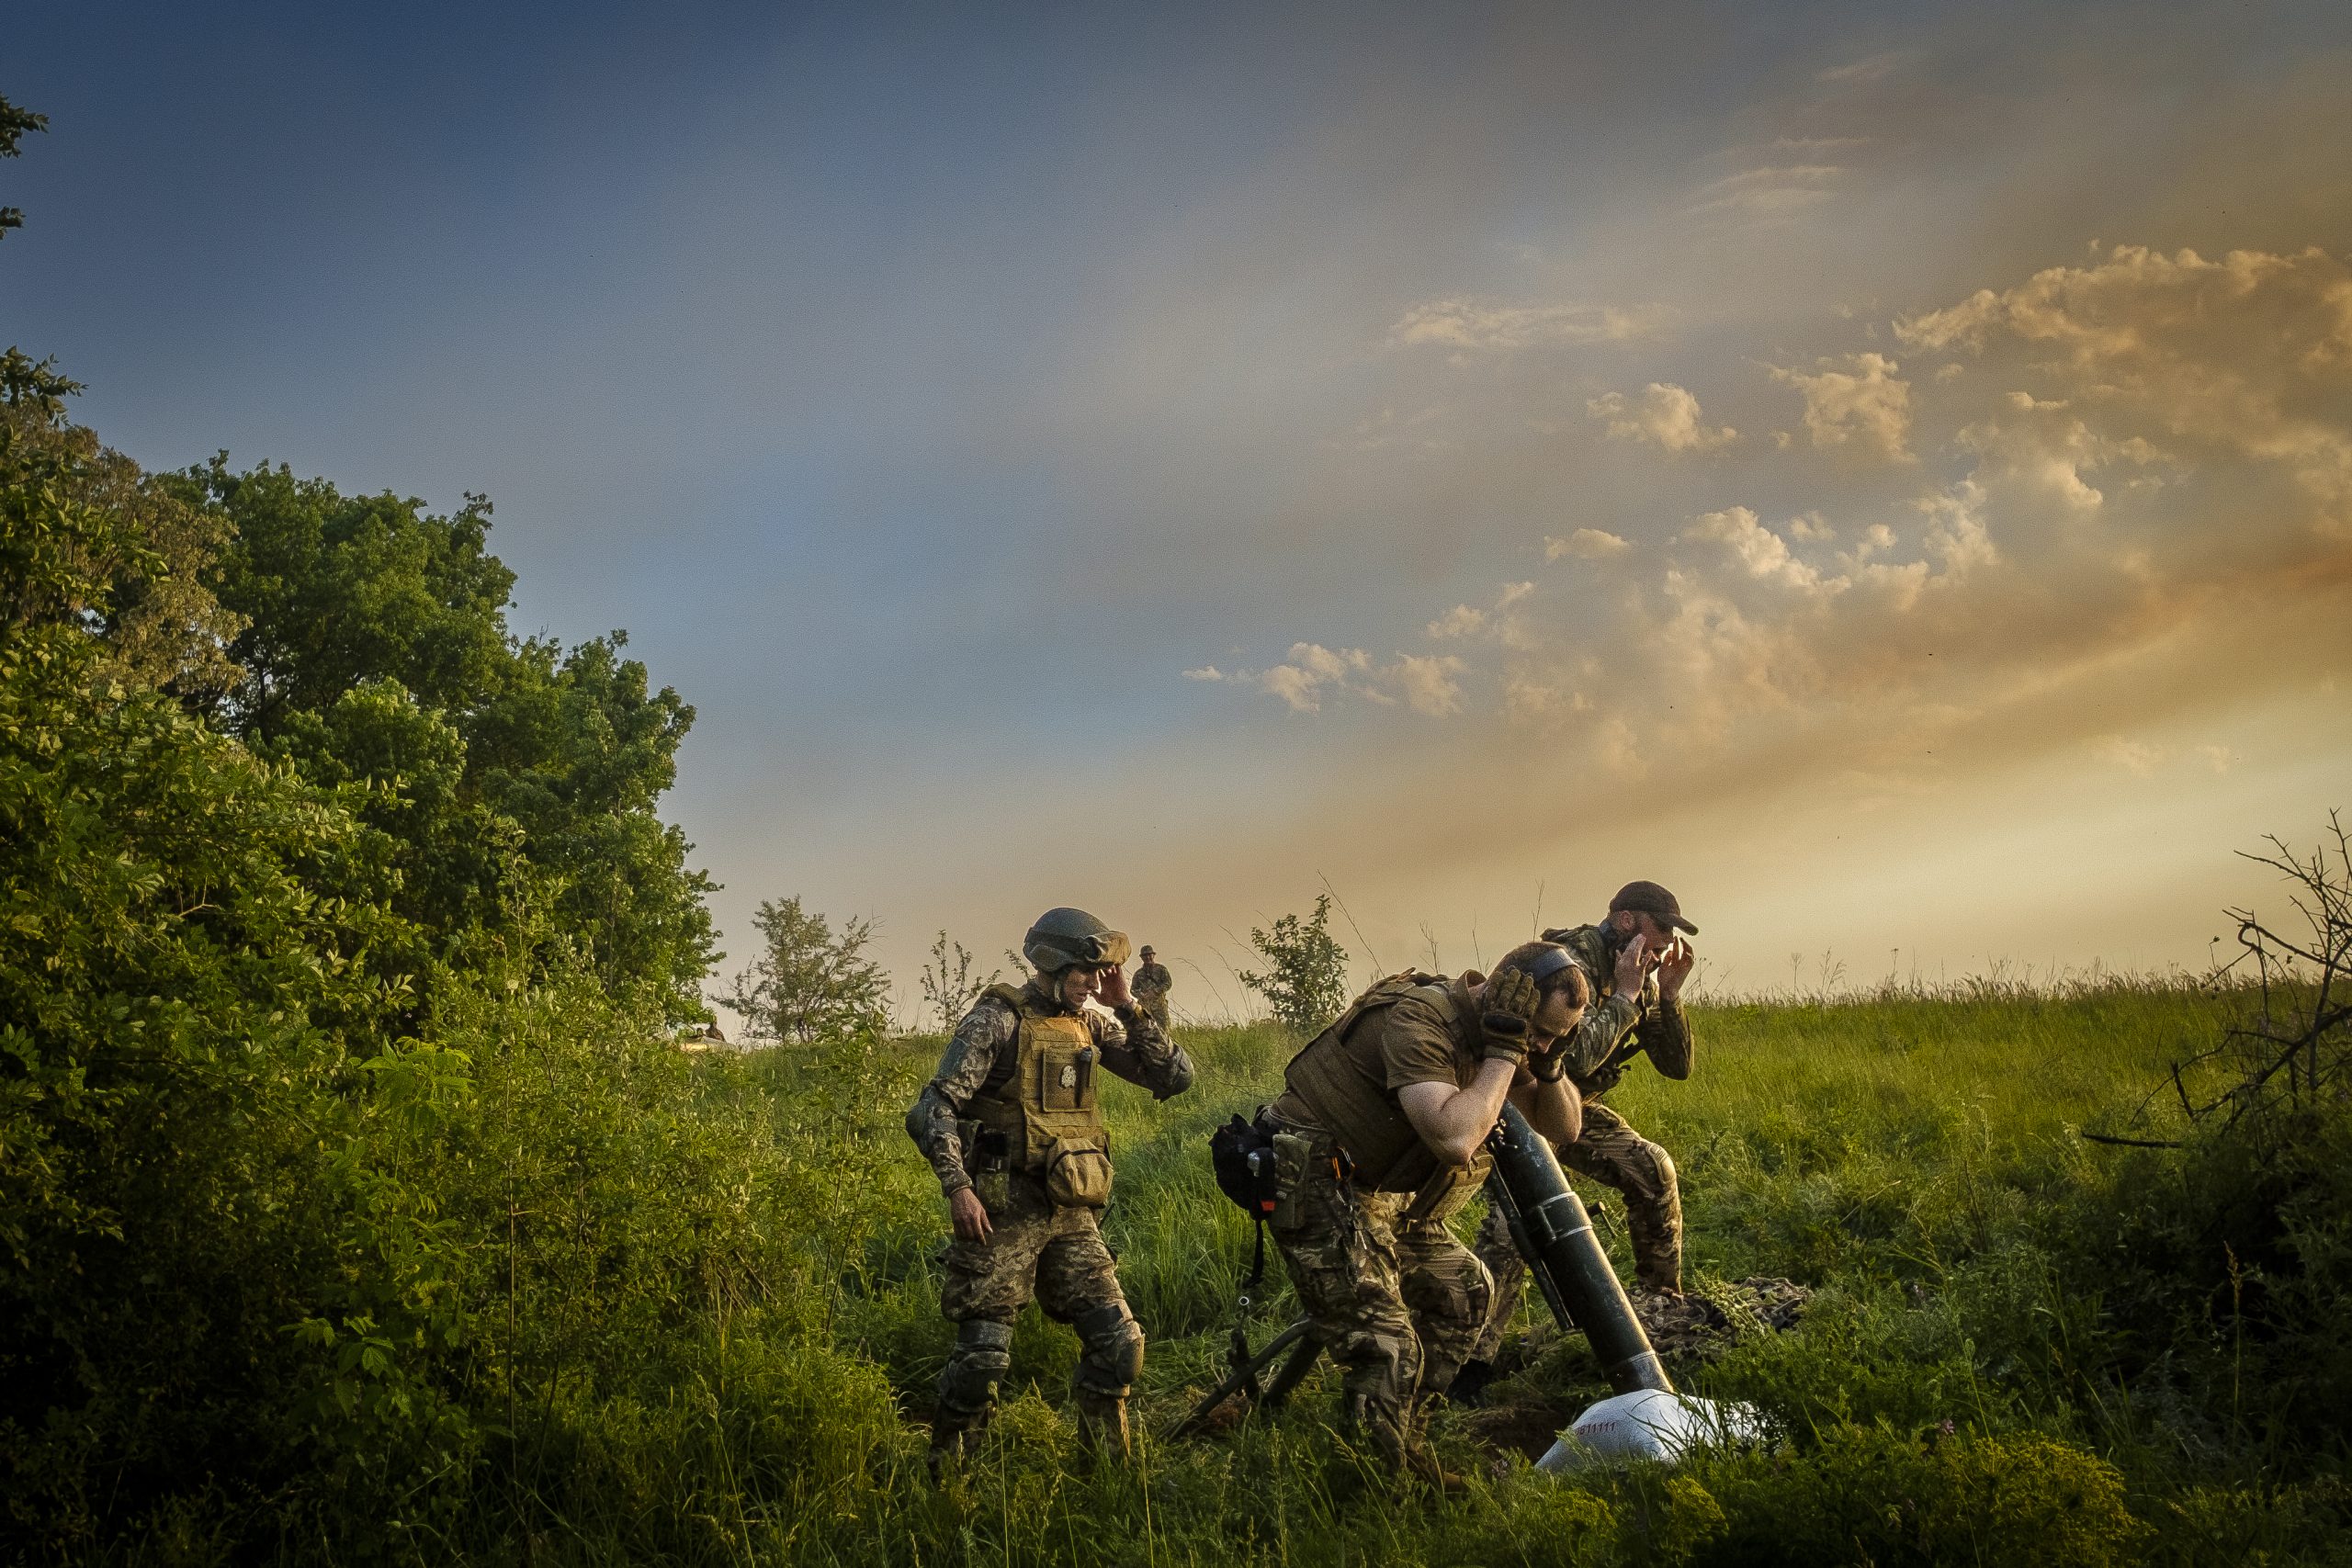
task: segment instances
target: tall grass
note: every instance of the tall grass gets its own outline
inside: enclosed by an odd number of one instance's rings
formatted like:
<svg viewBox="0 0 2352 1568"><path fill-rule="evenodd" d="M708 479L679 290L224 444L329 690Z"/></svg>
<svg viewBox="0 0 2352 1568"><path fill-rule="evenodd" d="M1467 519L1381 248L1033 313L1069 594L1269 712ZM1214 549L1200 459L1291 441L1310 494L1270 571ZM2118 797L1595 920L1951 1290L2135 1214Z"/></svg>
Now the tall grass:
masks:
<svg viewBox="0 0 2352 1568"><path fill-rule="evenodd" d="M139 1562L345 1556L538 1563L1498 1563L2339 1562L2352 1503L2343 1482L2352 1367L2327 1349L2352 1262L2342 1217L2352 1153L2344 1116L2313 1122L2284 1159L2087 1146L2073 1131L2134 1101L2187 1044L2211 1038L2226 1000L2177 987L2102 986L2063 995L1903 996L1698 1007L1699 1070L1681 1085L1636 1070L1610 1100L1681 1166L1695 1282L1788 1274L1819 1292L1802 1328L1677 1371L1687 1387L1758 1404L1781 1436L1769 1450L1562 1481L1536 1474L1491 1416L1439 1415L1435 1440L1468 1486L1444 1497L1367 1472L1334 1441L1328 1368L1284 1411L1195 1441L1165 1436L1221 1369L1250 1230L1207 1177L1207 1130L1272 1096L1293 1044L1269 1024L1184 1032L1201 1070L1193 1092L1163 1104L1115 1083L1105 1095L1119 1177L1104 1228L1149 1341L1133 1468L1085 1466L1066 1405L1076 1338L1033 1309L1019 1323L997 1440L938 1485L923 1471L924 1419L951 1330L936 1314L944 1207L899 1121L936 1057L937 1037L639 1063L618 1097L575 1077L516 1079L513 1149L571 1148L530 1177L544 1215L523 1292L536 1320L458 1383L495 1430L444 1470L348 1496L377 1512L372 1532L223 1530L198 1499L114 1554ZM1533 1440L1605 1388L1578 1341L1562 1341L1502 1389ZM496 1316L499 1214L486 1214L475 1312ZM656 1202L661 1179L698 1182L662 1224L627 1220L612 1201ZM1252 1325L1260 1338L1290 1317L1287 1289L1273 1281Z"/></svg>
<svg viewBox="0 0 2352 1568"><path fill-rule="evenodd" d="M582 1561L1123 1562L2213 1562L2324 1556L2346 1516L2340 1431L2280 1450L2216 1438L2197 1378L2146 1379L2102 1293L2107 1261L2069 1253L2094 1235L2131 1235L2133 1189L2183 1175L2171 1156L2093 1148L2073 1132L2132 1100L2188 1043L2211 1037L2225 1002L2187 987L2107 984L2054 995L2010 990L1698 1007L1701 1069L1687 1084L1634 1073L1611 1102L1675 1152L1684 1173L1694 1274L1702 1284L1758 1272L1793 1275L1821 1291L1806 1325L1682 1372L1694 1388L1758 1403L1785 1435L1779 1451L1562 1483L1532 1473L1518 1452L1478 1446L1472 1421L1442 1416L1437 1440L1472 1481L1459 1497L1397 1491L1340 1455L1330 1433L1328 1371L1284 1414L1182 1444L1162 1436L1217 1374L1250 1232L1206 1179L1207 1129L1272 1096L1292 1043L1268 1024L1188 1032L1202 1074L1193 1093L1162 1105L1114 1087L1107 1099L1120 1179L1105 1228L1153 1348L1137 1399L1142 1450L1134 1471L1084 1471L1063 1404L1077 1343L1034 1310L1020 1324L998 1442L943 1487L922 1476L920 1424L950 1330L935 1315L942 1206L895 1119L931 1065L936 1039L897 1042L875 1062L873 1104L843 1107L813 1066L785 1052L703 1068L714 1099L791 1123L815 1097L864 1128L871 1164L844 1174L837 1201L871 1210L854 1255L833 1259L823 1335L785 1352L749 1325L688 1391L617 1435L605 1416L589 1427L629 1483L619 1490L575 1458L568 1498L535 1521L484 1516L475 1549ZM1564 1415L1606 1389L1574 1342L1558 1347L1509 1391ZM1261 1337L1289 1317L1290 1302L1277 1284L1254 1323ZM2193 1333L2168 1352L2214 1371L2213 1342Z"/></svg>

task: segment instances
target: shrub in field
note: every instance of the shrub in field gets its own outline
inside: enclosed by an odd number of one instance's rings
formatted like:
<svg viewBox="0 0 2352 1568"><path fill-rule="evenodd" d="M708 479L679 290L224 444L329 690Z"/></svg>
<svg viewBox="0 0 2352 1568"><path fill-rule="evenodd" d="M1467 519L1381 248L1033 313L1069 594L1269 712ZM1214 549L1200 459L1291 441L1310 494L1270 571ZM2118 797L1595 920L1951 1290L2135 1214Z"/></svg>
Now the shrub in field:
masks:
<svg viewBox="0 0 2352 1568"><path fill-rule="evenodd" d="M2123 1477L2091 1453L2039 1435L1913 1438L1883 1427L1832 1429L1798 1454L1756 1454L1695 1466L1687 1476L1635 1479L1630 1489L1645 1502L1663 1561L1733 1565L1808 1565L1830 1562L1930 1565L1961 1562L2023 1562L2097 1568L2136 1562L2148 1529L2126 1508Z"/></svg>
<svg viewBox="0 0 2352 1568"><path fill-rule="evenodd" d="M866 953L874 933L870 922L853 917L836 933L824 915L805 908L797 897L762 902L752 919L763 947L720 999L744 1016L750 1028L767 1038L807 1043L828 1036L879 1032L887 1027L888 976Z"/></svg>
<svg viewBox="0 0 2352 1568"><path fill-rule="evenodd" d="M1331 897L1318 894L1312 915L1303 920L1294 913L1277 918L1270 931L1252 927L1250 939L1265 967L1238 972L1239 982L1263 998L1278 1021L1301 1037L1313 1035L1338 1016L1348 1002L1346 953L1327 930Z"/></svg>

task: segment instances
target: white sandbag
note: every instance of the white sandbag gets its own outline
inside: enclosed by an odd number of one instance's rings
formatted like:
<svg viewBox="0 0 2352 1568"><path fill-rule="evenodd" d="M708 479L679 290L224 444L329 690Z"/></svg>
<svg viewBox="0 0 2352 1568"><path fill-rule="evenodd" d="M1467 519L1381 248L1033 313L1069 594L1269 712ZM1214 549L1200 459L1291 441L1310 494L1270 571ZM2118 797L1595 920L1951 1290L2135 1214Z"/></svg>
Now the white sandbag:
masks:
<svg viewBox="0 0 2352 1568"><path fill-rule="evenodd" d="M1583 1413L1535 1464L1538 1470L1557 1473L1600 1464L1638 1460L1673 1464L1692 1448L1761 1441L1765 1434L1760 1416L1752 1406L1651 1390L1638 1390L1597 1403Z"/></svg>

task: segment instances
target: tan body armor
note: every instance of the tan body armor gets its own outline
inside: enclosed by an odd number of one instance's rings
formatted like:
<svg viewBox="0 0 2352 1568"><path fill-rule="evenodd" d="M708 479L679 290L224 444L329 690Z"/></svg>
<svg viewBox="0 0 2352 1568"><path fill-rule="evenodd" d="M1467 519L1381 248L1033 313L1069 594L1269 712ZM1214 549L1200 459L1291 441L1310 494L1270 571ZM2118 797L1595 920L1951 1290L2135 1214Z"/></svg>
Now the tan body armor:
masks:
<svg viewBox="0 0 2352 1568"><path fill-rule="evenodd" d="M1100 1208L1107 1204L1112 1182L1108 1135L1100 1114L1096 1080L1102 1069L1099 1052L1084 1017L1048 1010L1026 990L999 984L984 992L1013 1008L1019 1017L1012 1071L969 1101L970 1119L962 1124L965 1147L982 1156L973 1174L984 1201L999 1207L988 1187L1001 1189L1001 1177L1015 1172L1039 1179L1052 1201L1064 1206Z"/></svg>
<svg viewBox="0 0 2352 1568"><path fill-rule="evenodd" d="M1296 1109L1335 1143L1353 1165L1352 1180L1363 1190L1418 1194L1408 1213L1414 1222L1442 1219L1468 1197L1491 1163L1483 1145L1468 1166L1442 1168L1385 1083L1377 1036L1385 1011L1408 999L1433 1014L1456 1046L1457 1086L1466 1083L1480 1065L1476 1051L1463 1044L1464 1020L1448 979L1409 970L1375 984L1293 1059L1284 1071L1288 1093L1273 1107L1278 1116Z"/></svg>

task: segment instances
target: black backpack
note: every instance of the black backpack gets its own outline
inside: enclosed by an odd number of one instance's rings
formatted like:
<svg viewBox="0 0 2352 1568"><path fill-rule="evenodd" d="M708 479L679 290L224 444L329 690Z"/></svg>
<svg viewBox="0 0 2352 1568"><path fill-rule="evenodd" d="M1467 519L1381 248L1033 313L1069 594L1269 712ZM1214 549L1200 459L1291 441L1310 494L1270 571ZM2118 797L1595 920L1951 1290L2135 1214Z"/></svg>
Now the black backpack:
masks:
<svg viewBox="0 0 2352 1568"><path fill-rule="evenodd" d="M1216 1184L1229 1200L1261 1222L1274 1212L1276 1189L1272 1132L1261 1114L1260 1120L1247 1122L1237 1113L1210 1134L1211 1161Z"/></svg>

